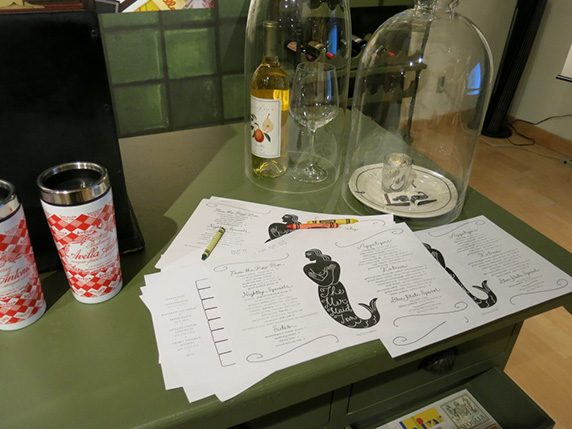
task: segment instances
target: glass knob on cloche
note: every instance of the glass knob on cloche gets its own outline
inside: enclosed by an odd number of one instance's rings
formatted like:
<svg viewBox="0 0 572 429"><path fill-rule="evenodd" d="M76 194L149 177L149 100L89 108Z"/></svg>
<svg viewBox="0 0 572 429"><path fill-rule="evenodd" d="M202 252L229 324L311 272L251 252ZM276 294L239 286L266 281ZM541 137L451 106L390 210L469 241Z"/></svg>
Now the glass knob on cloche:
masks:
<svg viewBox="0 0 572 429"><path fill-rule="evenodd" d="M360 213L391 213L407 222L413 229L445 224L457 218L463 206L473 160L492 87L492 58L488 44L479 29L470 21L455 11L458 0L417 0L414 7L394 16L381 25L367 44L358 67L352 102L351 126L344 172L343 194L348 206ZM388 164L387 154L402 154L413 161L407 184L394 191L382 182L395 172L396 166Z"/></svg>

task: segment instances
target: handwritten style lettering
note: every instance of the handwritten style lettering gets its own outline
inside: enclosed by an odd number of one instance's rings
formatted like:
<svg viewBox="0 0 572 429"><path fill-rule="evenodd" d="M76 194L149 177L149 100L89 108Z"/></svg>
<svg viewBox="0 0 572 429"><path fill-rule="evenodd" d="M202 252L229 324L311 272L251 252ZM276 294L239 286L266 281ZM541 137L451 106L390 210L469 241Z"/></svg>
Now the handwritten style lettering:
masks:
<svg viewBox="0 0 572 429"><path fill-rule="evenodd" d="M14 272L10 271L5 275L1 277L0 278L0 283L5 284L13 282L25 276L30 272L30 267L28 266L24 266L26 267L21 267L17 268Z"/></svg>
<svg viewBox="0 0 572 429"><path fill-rule="evenodd" d="M340 267L338 263L332 260L328 255L324 255L319 249L306 250L306 257L313 262L304 266L304 274L318 284L318 293L321 304L329 316L337 322L345 326L352 328L367 328L376 325L380 319L380 314L376 307L377 298L373 298L369 304L358 303L370 313L370 319L362 319L355 313L351 305L344 285L339 281L340 273Z"/></svg>

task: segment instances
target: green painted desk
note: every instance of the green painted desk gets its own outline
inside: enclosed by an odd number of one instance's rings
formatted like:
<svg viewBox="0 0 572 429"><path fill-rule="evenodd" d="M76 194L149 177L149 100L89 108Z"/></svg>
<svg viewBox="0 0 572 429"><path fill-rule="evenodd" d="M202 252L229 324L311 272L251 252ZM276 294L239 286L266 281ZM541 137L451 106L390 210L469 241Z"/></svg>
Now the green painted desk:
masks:
<svg viewBox="0 0 572 429"><path fill-rule="evenodd" d="M366 428L400 414L451 389L468 386L481 393L479 399L494 409L498 399L517 398L499 411L515 428L550 427L550 420L513 386L499 370L505 366L523 319L563 304L564 298L545 303L396 360L392 359L379 342L363 344L276 373L232 400L221 404L214 396L189 405L182 389L168 391L164 388L150 314L139 298L144 274L151 273L160 253L188 218L200 200L213 195L316 211L347 213L338 188L302 197L268 192L249 183L243 173L243 137L241 124L123 140L121 146L129 192L147 242L145 252L121 256L127 283L119 295L106 303L90 306L74 301L61 272L52 273L42 279L50 309L32 326L13 332L0 332L0 426L8 428L86 428L171 427L212 428L239 425L243 427L341 427ZM507 231L569 273L572 269L570 254L476 192L470 190L462 217L484 214ZM419 368L422 358L453 346L457 353L454 368L442 376ZM510 414L517 407L530 411ZM514 421L518 413L527 423Z"/></svg>

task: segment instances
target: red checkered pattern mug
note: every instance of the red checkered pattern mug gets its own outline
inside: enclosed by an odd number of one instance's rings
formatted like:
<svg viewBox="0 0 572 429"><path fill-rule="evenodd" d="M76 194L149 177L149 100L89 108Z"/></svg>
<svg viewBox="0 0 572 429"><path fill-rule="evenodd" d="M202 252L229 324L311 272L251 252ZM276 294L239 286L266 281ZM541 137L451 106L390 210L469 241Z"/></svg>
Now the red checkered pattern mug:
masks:
<svg viewBox="0 0 572 429"><path fill-rule="evenodd" d="M122 281L112 193L107 169L97 164L85 162L74 162L56 166L45 171L37 178L41 194L42 206L74 297L79 301L85 303L98 303L106 301L116 295L122 287Z"/></svg>
<svg viewBox="0 0 572 429"><path fill-rule="evenodd" d="M46 305L27 228L24 212L16 196L14 186L8 182L0 180L0 330L16 330L27 326L38 320L46 310Z"/></svg>

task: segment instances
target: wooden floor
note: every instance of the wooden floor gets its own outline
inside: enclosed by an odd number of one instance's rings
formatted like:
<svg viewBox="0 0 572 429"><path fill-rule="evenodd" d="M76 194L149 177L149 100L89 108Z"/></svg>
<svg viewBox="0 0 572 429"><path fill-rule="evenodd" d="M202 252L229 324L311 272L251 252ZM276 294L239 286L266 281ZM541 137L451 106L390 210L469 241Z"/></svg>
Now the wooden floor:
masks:
<svg viewBox="0 0 572 429"><path fill-rule="evenodd" d="M547 148L541 140L530 146L516 148L506 140L482 137L474 163L470 183L472 187L572 253L572 167L558 160L567 154L568 146L572 152L572 144L565 146L564 154ZM572 428L572 316L565 308L561 307L530 319L525 322L505 371L529 396L547 412L556 423L555 429ZM516 144L528 142L515 135L512 139Z"/></svg>

